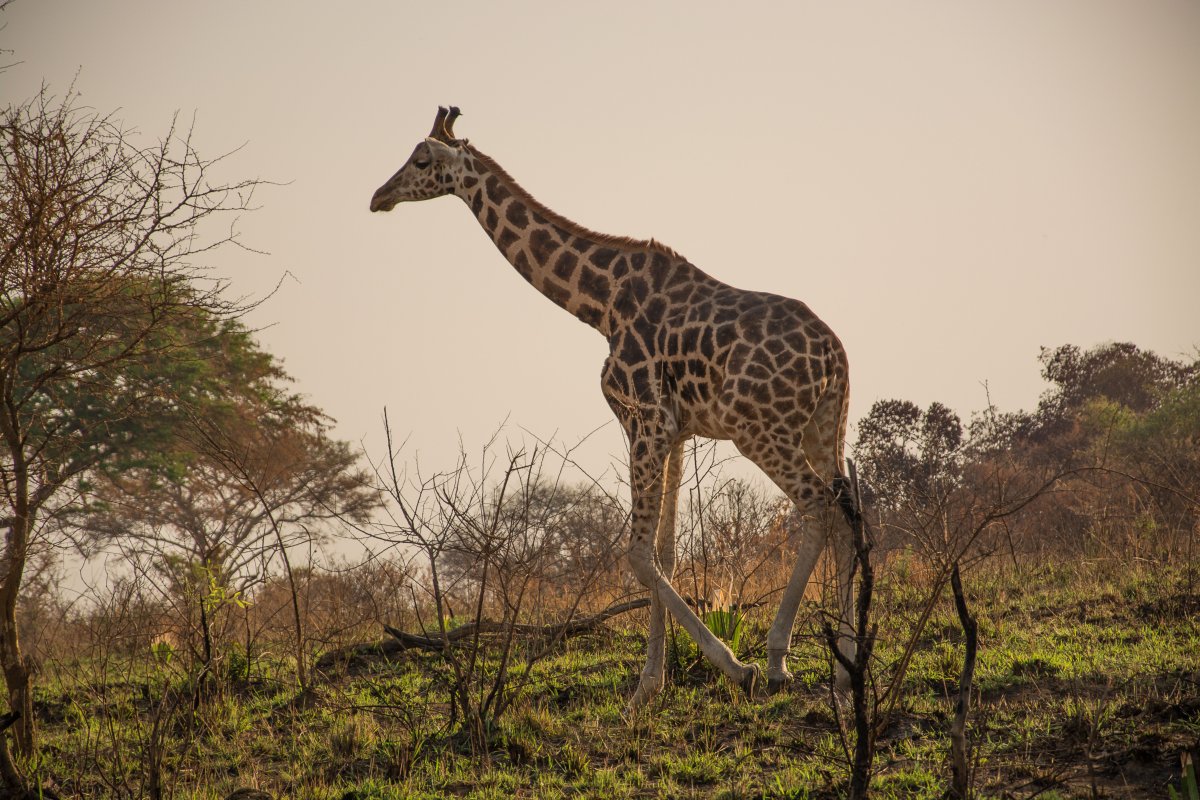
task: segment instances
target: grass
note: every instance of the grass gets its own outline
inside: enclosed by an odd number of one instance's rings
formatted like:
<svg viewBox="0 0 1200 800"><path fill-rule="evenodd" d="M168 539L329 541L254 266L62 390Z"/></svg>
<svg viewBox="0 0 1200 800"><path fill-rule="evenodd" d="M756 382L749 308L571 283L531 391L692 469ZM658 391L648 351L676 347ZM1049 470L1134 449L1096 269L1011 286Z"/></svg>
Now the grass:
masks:
<svg viewBox="0 0 1200 800"><path fill-rule="evenodd" d="M826 657L815 628L799 627L795 650L796 685L787 693L750 702L695 658L673 658L668 686L650 707L631 720L624 710L641 666L644 632L630 619L629 626L573 639L533 669L527 686L493 732L491 752L474 756L450 724L441 657L416 651L335 669L304 699L274 677L286 673L286 662L272 662L194 710L183 703L163 719L168 796L201 800L223 797L237 786L256 786L279 796L310 800L430 798L835 798L845 790L847 745L830 703ZM1166 569L1048 568L980 573L965 577L980 629L976 708L971 725L979 797L1166 797L1168 784L1180 785L1180 754L1200 742L1200 604L1180 576ZM43 756L31 768L38 778L51 781L64 797L144 796L145 754L171 665L149 656L137 665L91 670L85 662L48 670L37 695ZM879 741L873 798L938 798L947 786L948 727L962 655L957 620L949 603L937 607L906 676L904 700ZM880 582L880 667L895 659L904 620L913 618L919 597L910 578L891 588L885 573ZM767 613L739 622L740 647L762 662Z"/></svg>

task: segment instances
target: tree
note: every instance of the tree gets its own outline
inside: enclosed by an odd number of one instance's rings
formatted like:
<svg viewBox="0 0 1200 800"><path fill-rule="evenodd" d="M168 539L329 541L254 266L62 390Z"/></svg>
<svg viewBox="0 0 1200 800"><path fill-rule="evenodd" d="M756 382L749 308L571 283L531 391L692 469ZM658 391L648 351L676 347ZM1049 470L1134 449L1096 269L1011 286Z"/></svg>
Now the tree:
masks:
<svg viewBox="0 0 1200 800"><path fill-rule="evenodd" d="M21 650L16 622L18 598L30 548L82 475L101 468L113 470L149 459L186 415L189 400L177 388L203 384L205 365L196 356L197 317L224 320L246 310L223 295L224 287L194 262L237 238L232 226L212 231L210 223L248 209L257 180L217 183L209 178L219 159L202 159L193 148L191 131L171 127L159 143L142 148L110 117L90 115L77 109L73 93L59 100L44 90L32 100L0 111L0 493L0 524L6 533L0 556L0 658L12 711L22 715L14 729L18 752L30 756L34 750L31 673Z"/></svg>
<svg viewBox="0 0 1200 800"><path fill-rule="evenodd" d="M897 512L907 508L922 507L930 497L943 494L959 480L963 464L964 431L959 417L942 404L934 402L923 412L911 401L881 400L874 403L865 418L860 421L855 453L870 498L886 510Z"/></svg>
<svg viewBox="0 0 1200 800"><path fill-rule="evenodd" d="M204 668L212 668L218 636L213 629L218 608L205 601L215 590L230 597L242 595L266 579L272 559L283 558L290 579L289 548L319 538L322 525L340 518L363 524L378 504L378 496L351 446L328 436L330 420L319 409L285 388L291 379L271 355L259 349L247 330L235 322L210 323L203 360L221 392L215 394L192 386L189 416L157 458L117 471L100 472L91 493L91 501L77 521L94 542L112 544L130 558L146 560L172 589L173 600L181 601ZM299 677L304 684L303 626L296 610L296 640Z"/></svg>
<svg viewBox="0 0 1200 800"><path fill-rule="evenodd" d="M1200 372L1200 364L1186 364L1162 357L1151 351L1143 351L1131 342L1101 344L1084 352L1076 345L1064 345L1052 350L1043 348L1039 356L1043 377L1055 386L1042 400L1042 409L1076 411L1088 400L1102 398L1121 404L1138 413L1149 411L1157 405L1164 392L1183 386Z"/></svg>

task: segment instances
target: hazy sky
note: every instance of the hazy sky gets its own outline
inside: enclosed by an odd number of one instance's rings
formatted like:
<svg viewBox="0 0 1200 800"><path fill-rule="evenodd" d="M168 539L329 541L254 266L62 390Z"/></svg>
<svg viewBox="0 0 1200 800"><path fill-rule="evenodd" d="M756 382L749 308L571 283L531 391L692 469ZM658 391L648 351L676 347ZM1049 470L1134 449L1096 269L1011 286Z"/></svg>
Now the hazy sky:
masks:
<svg viewBox="0 0 1200 800"><path fill-rule="evenodd" d="M270 255L226 251L212 261L240 292L263 294L287 273L281 289L250 320L309 397L338 420L337 435L380 449L382 407L430 467L449 463L460 434L474 447L505 417L537 434L572 441L606 423L582 454L593 470L621 452L623 440L598 389L604 339L535 293L503 259L454 197L369 214L368 199L428 131L438 103L462 106L456 132L492 156L549 207L597 231L662 240L726 283L799 297L833 326L848 347L852 368L852 420L881 397L944 402L964 415L985 404L984 381L1002 409L1031 408L1043 388L1036 361L1039 347L1127 340L1170 356L1192 353L1200 335L1200 2L1022 0L975 2L605 3L208 2L16 0L0 39L18 65L0 75L0 103L20 102L44 83L60 94L71 82L96 111L113 111L151 139L164 133L175 110L196 118L196 145L210 157L244 144L221 176L287 182L260 192L261 209L242 220L243 242Z"/></svg>

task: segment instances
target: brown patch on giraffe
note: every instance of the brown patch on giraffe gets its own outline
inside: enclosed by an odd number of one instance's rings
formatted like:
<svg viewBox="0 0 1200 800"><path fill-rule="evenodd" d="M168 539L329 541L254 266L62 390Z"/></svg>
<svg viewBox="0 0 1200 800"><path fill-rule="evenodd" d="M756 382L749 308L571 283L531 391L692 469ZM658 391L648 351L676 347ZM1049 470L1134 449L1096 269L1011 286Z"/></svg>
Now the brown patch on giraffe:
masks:
<svg viewBox="0 0 1200 800"><path fill-rule="evenodd" d="M588 258L593 264L602 269L607 269L613 260L617 256L618 251L609 247L601 247L593 252Z"/></svg>
<svg viewBox="0 0 1200 800"><path fill-rule="evenodd" d="M598 327L602 321L604 316L604 311L600 308L587 305L582 305L576 312L576 316L582 321L594 327Z"/></svg>
<svg viewBox="0 0 1200 800"><path fill-rule="evenodd" d="M485 225L487 229L494 231L499 225L499 219L495 206L488 206L485 221Z"/></svg>
<svg viewBox="0 0 1200 800"><path fill-rule="evenodd" d="M667 258L661 253L655 253L652 257L649 271L651 282L651 287L654 292L661 292L666 283L671 269L671 264Z"/></svg>
<svg viewBox="0 0 1200 800"><path fill-rule="evenodd" d="M610 271L614 281L619 281L629 272L628 260L625 256L619 256L613 264Z"/></svg>
<svg viewBox="0 0 1200 800"><path fill-rule="evenodd" d="M644 315L647 319L654 320L663 320L666 316L667 308L667 304L665 299L661 297L651 297L645 305L645 310Z"/></svg>
<svg viewBox="0 0 1200 800"><path fill-rule="evenodd" d="M520 235L505 226L501 231L496 241L497 245L501 251L506 253L511 246L520 240Z"/></svg>
<svg viewBox="0 0 1200 800"><path fill-rule="evenodd" d="M514 226L517 230L522 231L528 226L529 222L526 207L520 201L516 201L508 205L505 216L508 222Z"/></svg>
<svg viewBox="0 0 1200 800"><path fill-rule="evenodd" d="M593 271L585 265L580 271L578 282L578 287L581 293L601 303L606 304L609 298L610 290L609 280L604 274Z"/></svg>
<svg viewBox="0 0 1200 800"><path fill-rule="evenodd" d="M578 261L577 257L571 252L565 250L559 254L553 269L554 274L559 278L565 281L569 282L574 274Z"/></svg>
<svg viewBox="0 0 1200 800"><path fill-rule="evenodd" d="M638 364L646 360L646 354L637 337L631 334L627 334L622 337L619 351L617 351L617 355L620 361L629 365Z"/></svg>
<svg viewBox="0 0 1200 800"><path fill-rule="evenodd" d="M635 273L625 282L633 300L639 303L645 300L649 292L649 287L646 281L641 275Z"/></svg>
<svg viewBox="0 0 1200 800"><path fill-rule="evenodd" d="M532 231L529 238L530 248L530 254L536 263L543 264L548 264L550 258L558 248L558 245L546 230L540 228Z"/></svg>
<svg viewBox="0 0 1200 800"><path fill-rule="evenodd" d="M572 295L570 290L550 280L545 280L542 286L541 290L545 296L558 305L565 307L568 303Z"/></svg>
<svg viewBox="0 0 1200 800"><path fill-rule="evenodd" d="M510 190L503 184L498 176L494 174L491 174L486 178L485 183L488 199L493 203L498 206L500 205L511 196Z"/></svg>
<svg viewBox="0 0 1200 800"><path fill-rule="evenodd" d="M738 417L744 420L751 419L755 412L754 406L745 400L735 395L731 405L732 410Z"/></svg>
<svg viewBox="0 0 1200 800"><path fill-rule="evenodd" d="M612 304L612 310L615 315L626 321L632 318L636 312L637 306L634 295L627 283L621 289L618 293Z"/></svg>
<svg viewBox="0 0 1200 800"><path fill-rule="evenodd" d="M648 368L644 366L640 366L633 370L631 377L632 386L634 394L634 399L643 402L649 402L653 400L653 396L651 392L651 387L650 376Z"/></svg>

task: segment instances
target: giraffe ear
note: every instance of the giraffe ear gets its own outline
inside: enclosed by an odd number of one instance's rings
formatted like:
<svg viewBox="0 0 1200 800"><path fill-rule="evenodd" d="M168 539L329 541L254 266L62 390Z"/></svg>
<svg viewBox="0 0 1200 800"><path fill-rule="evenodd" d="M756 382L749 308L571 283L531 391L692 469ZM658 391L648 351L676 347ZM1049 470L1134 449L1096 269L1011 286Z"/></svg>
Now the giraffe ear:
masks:
<svg viewBox="0 0 1200 800"><path fill-rule="evenodd" d="M455 156L457 141L448 142L432 137L428 137L425 142L436 159L441 160L448 160Z"/></svg>

